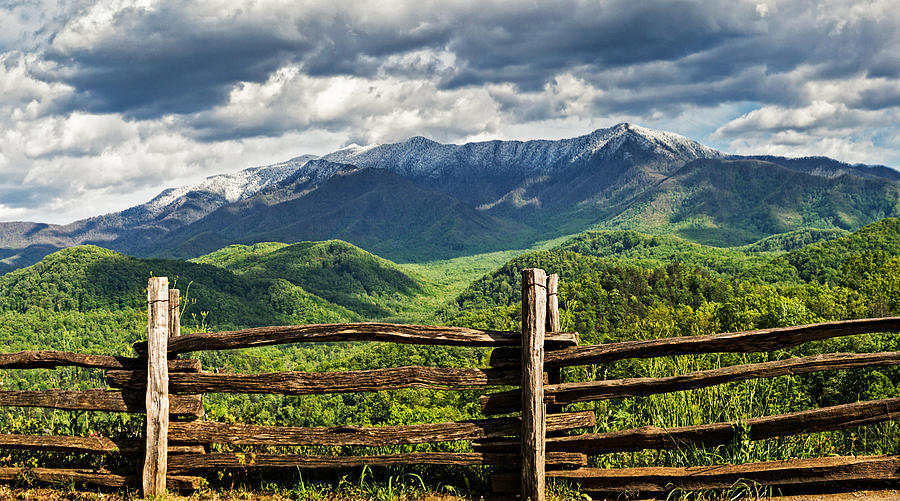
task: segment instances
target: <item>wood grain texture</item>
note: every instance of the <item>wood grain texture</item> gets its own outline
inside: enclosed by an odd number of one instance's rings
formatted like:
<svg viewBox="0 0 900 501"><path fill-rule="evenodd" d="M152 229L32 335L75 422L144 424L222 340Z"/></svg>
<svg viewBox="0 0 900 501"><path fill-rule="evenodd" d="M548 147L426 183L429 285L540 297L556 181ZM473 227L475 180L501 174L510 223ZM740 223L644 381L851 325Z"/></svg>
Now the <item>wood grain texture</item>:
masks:
<svg viewBox="0 0 900 501"><path fill-rule="evenodd" d="M23 450L41 450L61 452L100 454L109 454L123 452L133 452L142 448L135 439L111 439L107 437L50 436L42 435L0 434L0 449Z"/></svg>
<svg viewBox="0 0 900 501"><path fill-rule="evenodd" d="M180 442L217 443L245 445L324 445L331 446L346 445L373 446L426 443L500 437L518 434L521 426L519 418L499 418L467 421L398 426L369 427L347 426L325 427L279 427L200 421L183 423L171 422L169 429L169 441ZM553 430L565 430L594 426L595 418L593 411L584 411L547 416L547 428Z"/></svg>
<svg viewBox="0 0 900 501"><path fill-rule="evenodd" d="M676 489L696 490L729 488L739 481L756 482L764 486L808 486L828 483L900 481L900 455L859 456L800 459L731 465L720 465L693 467L647 467L620 469L607 469L585 468L568 471L550 471L547 476L570 479L579 484L584 492L664 492ZM510 492L514 490L518 479L513 475L500 473L493 476L492 483L495 492Z"/></svg>
<svg viewBox="0 0 900 501"><path fill-rule="evenodd" d="M81 391L63 390L21 391L0 391L0 406L35 407L53 408L57 409L141 413L145 412L145 399L143 393L115 391L94 389ZM191 417L199 417L203 415L203 407L200 395L175 395L170 398L170 414Z"/></svg>
<svg viewBox="0 0 900 501"><path fill-rule="evenodd" d="M520 456L516 454L459 453L430 452L364 456L332 456L277 454L231 453L187 454L170 457L169 471L180 473L222 468L347 468L367 465L374 466L388 466L410 464L451 465L487 465L514 466L520 464ZM578 467L586 464L586 456L582 454L564 453L553 453L548 458L548 463L558 467Z"/></svg>
<svg viewBox="0 0 900 501"><path fill-rule="evenodd" d="M144 496L160 496L165 494L168 456L169 394L169 381L167 359L167 345L170 321L168 279L164 277L150 277L148 285L148 364L146 374L146 405L145 450L142 477L142 485Z"/></svg>
<svg viewBox="0 0 900 501"><path fill-rule="evenodd" d="M295 395L378 391L405 388L422 388L452 390L464 390L488 386L513 386L519 384L519 374L511 371L495 369L443 368L414 366L339 372L282 372L251 374L182 373L169 375L170 391L174 393L261 393ZM106 375L107 385L120 388L143 389L145 385L144 373L137 371L108 371Z"/></svg>
<svg viewBox="0 0 900 501"><path fill-rule="evenodd" d="M168 369L170 373L183 372L201 372L202 368L200 360L190 359L168 359Z"/></svg>
<svg viewBox="0 0 900 501"><path fill-rule="evenodd" d="M532 268L522 270L522 356L523 364L521 368L521 458L522 499L530 501L544 501L545 495L546 429L543 373L544 345L547 317L547 278L544 270Z"/></svg>
<svg viewBox="0 0 900 501"><path fill-rule="evenodd" d="M716 423L674 428L645 427L614 432L553 438L548 444L548 450L602 454L613 452L626 452L647 449L674 449L689 446L713 446L731 443L742 435L741 427L746 427L746 437L753 441L776 437L851 428L886 421L900 419L900 397L833 406L785 414L748 419L741 423Z"/></svg>
<svg viewBox="0 0 900 501"><path fill-rule="evenodd" d="M750 379L767 378L793 374L801 374L833 370L895 365L900 364L900 352L881 352L877 353L832 353L768 362L739 365L707 370L660 378L634 378L549 385L545 388L546 401L561 404L615 398L641 396L693 389ZM514 411L518 397L518 389L481 396L482 412L490 415Z"/></svg>
<svg viewBox="0 0 900 501"><path fill-rule="evenodd" d="M169 289L168 320L169 327L168 329L170 337L179 337L181 334L181 327L180 316L181 310L180 291L177 289Z"/></svg>
<svg viewBox="0 0 900 501"><path fill-rule="evenodd" d="M146 359L142 358L116 357L110 356L85 354L47 350L39 351L25 351L0 354L0 369L21 369L54 368L62 366L71 366L88 368L136 370L146 366ZM200 361L190 359L178 360L168 360L169 370L175 372L199 372L201 368Z"/></svg>
<svg viewBox="0 0 900 501"><path fill-rule="evenodd" d="M363 322L365 323L321 324L261 327L234 331L186 334L171 340L168 345L168 353L182 353L196 351L244 348L277 344L308 342L368 341L381 341L411 344L477 346L519 346L521 338L519 333L508 331L490 331L458 327L391 324L387 323ZM575 333L550 333L547 337L547 343L572 346L578 343ZM140 353L146 353L146 343L135 343L135 349Z"/></svg>
<svg viewBox="0 0 900 501"><path fill-rule="evenodd" d="M547 313L546 332L557 332L561 330L558 297L559 274L550 274L547 278Z"/></svg>
<svg viewBox="0 0 900 501"><path fill-rule="evenodd" d="M547 323L546 328L548 332L561 330L561 321L558 303L558 288L559 278L558 274L550 274L547 279ZM560 367L549 367L544 366L549 384L558 384L562 382L562 372ZM559 413L563 410L561 405L552 404L547 406L546 411L549 413ZM547 352L552 351L552 349L547 349L544 355L546 359Z"/></svg>
<svg viewBox="0 0 900 501"><path fill-rule="evenodd" d="M768 438L851 428L886 421L900 419L900 397L846 404L765 417L752 418L740 423L724 422L673 428L663 428L652 426L602 433L592 433L549 438L547 442L547 449L551 451L578 452L593 454L606 454L616 452L629 452L647 449L676 449L694 446L708 447L732 443L746 431L746 437L751 440L762 440ZM518 442L511 440L472 444L476 451L499 452L515 450Z"/></svg>
<svg viewBox="0 0 900 501"><path fill-rule="evenodd" d="M70 482L81 485L88 485L112 488L133 487L137 485L138 477L129 475L124 476L90 470L78 469L30 468L2 467L0 471L0 481L12 481L22 478L27 478L49 483ZM192 491L201 488L205 482L201 477L171 476L167 477L167 487L172 490L183 491Z"/></svg>
<svg viewBox="0 0 900 501"><path fill-rule="evenodd" d="M632 358L648 358L677 355L728 352L748 353L772 351L797 346L805 342L865 333L900 332L900 317L888 317L839 321L805 325L706 335L618 342L601 345L575 346L546 353L545 365L549 367L597 364ZM519 366L519 350L499 348L493 351L490 363L493 367Z"/></svg>
<svg viewBox="0 0 900 501"><path fill-rule="evenodd" d="M168 453L170 457L174 454L202 454L206 453L205 447L201 444L174 444L170 442L168 448Z"/></svg>
<svg viewBox="0 0 900 501"><path fill-rule="evenodd" d="M75 436L28 435L14 434L0 434L0 449L13 450L37 450L91 454L144 454L144 445L142 440L137 438L82 437ZM202 453L204 448L200 445L194 444L177 445L169 444L169 453Z"/></svg>

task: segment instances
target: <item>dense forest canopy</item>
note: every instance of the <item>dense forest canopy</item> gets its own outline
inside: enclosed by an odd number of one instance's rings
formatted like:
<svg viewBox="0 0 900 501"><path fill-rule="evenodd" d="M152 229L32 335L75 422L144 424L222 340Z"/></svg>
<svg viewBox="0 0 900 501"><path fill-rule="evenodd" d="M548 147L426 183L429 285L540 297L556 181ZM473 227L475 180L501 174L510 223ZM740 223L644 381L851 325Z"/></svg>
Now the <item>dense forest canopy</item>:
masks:
<svg viewBox="0 0 900 501"><path fill-rule="evenodd" d="M688 242L677 237L622 231L590 231L550 248L526 252L478 279L461 260L421 265L421 275L341 241L281 243L230 246L191 261L138 259L90 245L58 251L34 265L0 276L0 339L9 351L41 349L132 355L131 344L145 336L144 293L149 276L168 276L185 298L183 324L186 332L262 325L380 320L517 330L520 322L520 269L536 266L560 275L560 305L563 329L578 331L584 344L753 329L900 313L900 220L887 219L853 232L805 230L767 239L744 247L719 248ZM599 432L647 425L677 426L746 418L897 395L900 369L890 367L864 371L841 371L775 378L635 399L620 399L569 406L596 411ZM345 424L383 425L481 418L476 393L410 389L360 394L291 396L206 395L207 419L301 426ZM197 354L206 369L233 372L353 370L408 365L484 367L489 353L486 349L429 347L380 343L341 343L316 345L291 345ZM873 454L896 450L900 436L893 422L853 430L794 437L690 451L612 455L590 458L593 465L690 465L843 453ZM833 339L771 353L669 357L566 369L565 380L672 375L696 370L824 352L900 350L896 334L878 334ZM84 370L1 371L5 389L103 386L95 372ZM129 435L140 432L131 418L84 417L55 411L51 428L54 433ZM438 275L472 282L454 297L447 297L442 286L429 281L429 266L441 267ZM3 429L31 432L37 412L0 414ZM459 443L402 447L396 450L462 450Z"/></svg>

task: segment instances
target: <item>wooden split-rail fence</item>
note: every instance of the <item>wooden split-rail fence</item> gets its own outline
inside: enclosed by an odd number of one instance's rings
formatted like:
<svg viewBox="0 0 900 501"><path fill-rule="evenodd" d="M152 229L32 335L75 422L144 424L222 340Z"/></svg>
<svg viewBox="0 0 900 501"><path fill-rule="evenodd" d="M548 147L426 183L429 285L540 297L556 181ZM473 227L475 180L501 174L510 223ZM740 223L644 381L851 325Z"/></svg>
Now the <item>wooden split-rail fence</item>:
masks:
<svg viewBox="0 0 900 501"><path fill-rule="evenodd" d="M138 358L41 351L0 354L0 370L72 366L104 369L109 390L0 391L0 406L24 406L62 409L145 413L146 425L143 439L0 434L0 448L99 454L124 454L142 458L139 475L56 468L0 468L0 481L25 475L48 482L65 481L111 487L141 486L145 495L160 495L167 489L191 490L203 485L203 471L232 468L333 468L411 464L495 466L492 482L495 493L517 493L524 499L543 501L546 477L573 479L586 491L621 492L727 488L742 480L770 486L800 486L838 482L900 481L900 455L834 457L684 468L660 467L609 469L587 467L587 456L619 452L728 444L740 435L750 440L848 428L897 419L900 414L900 398L861 402L751 419L741 423L724 422L668 429L647 427L602 433L571 433L595 426L594 412L563 412L564 404L672 392L756 378L900 364L900 352L827 354L712 369L669 377L561 383L561 367L607 363L624 359L724 352L751 353L789 348L810 341L864 333L900 331L900 317L856 320L742 332L578 346L578 334L560 332L556 277L536 268L522 271L522 332L504 332L452 327L361 323L263 327L228 332L180 334L178 290L169 290L167 278L151 278L148 287L148 341L135 346ZM265 393L289 395L377 391L404 388L467 389L518 386L480 396L482 409L486 416L509 415L469 421L393 426L279 427L203 421L202 393ZM203 372L198 360L177 358L184 353L290 343L372 341L414 344L494 347L488 368L441 368L413 366L342 372L237 374ZM428 452L353 456L254 454L251 462L241 453L210 452L209 444L260 446L376 446L446 442L471 441L473 453Z"/></svg>

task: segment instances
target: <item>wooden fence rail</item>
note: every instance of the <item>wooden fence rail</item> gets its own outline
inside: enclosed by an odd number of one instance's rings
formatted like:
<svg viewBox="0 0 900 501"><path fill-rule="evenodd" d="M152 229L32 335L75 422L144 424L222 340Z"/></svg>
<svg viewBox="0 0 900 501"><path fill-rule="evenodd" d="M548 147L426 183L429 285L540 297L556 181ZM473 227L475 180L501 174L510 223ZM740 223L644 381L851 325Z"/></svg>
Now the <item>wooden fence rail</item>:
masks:
<svg viewBox="0 0 900 501"><path fill-rule="evenodd" d="M870 353L834 353L717 368L666 377L562 382L560 367L614 362L623 359L724 352L749 353L789 348L811 341L864 333L900 331L900 317L857 320L753 331L579 346L577 333L561 332L557 293L559 277L533 269L523 270L522 332L494 331L453 327L364 323L264 327L224 332L180 335L178 290L169 290L165 277L151 279L148 288L148 342L134 344L139 358L92 355L55 351L34 351L0 354L0 369L32 369L70 366L104 370L107 384L115 389L22 391L0 391L0 406L46 407L59 409L146 413L147 425L143 439L0 434L0 449L39 450L85 454L124 454L144 457L140 476L67 469L29 469L30 478L48 481L67 480L110 487L141 484L146 495L160 495L167 489L197 489L202 477L185 475L223 468L335 468L410 464L495 466L493 481L496 492L520 492L524 500L543 501L545 477L570 478L587 490L660 492L674 488L704 489L728 487L741 478L773 486L818 484L835 481L900 480L900 456L822 458L711 467L602 469L586 468L588 454L729 444L739 439L751 440L850 428L900 418L900 397L846 404L745 420L671 428L646 427L601 433L590 432L597 422L593 411L563 412L564 405L594 400L635 397L700 388L751 379L900 364L900 352ZM480 396L484 414L521 413L517 416L397 426L346 426L312 427L265 426L197 420L203 415L202 393L258 393L292 395L378 391L403 388L459 390L519 387ZM370 341L432 345L493 347L489 368L442 368L414 366L318 373L292 371L256 374L203 373L199 361L174 358L183 353L292 343ZM474 452L421 452L351 456L208 452L211 443L244 447L347 446L375 447L469 441ZM0 481L24 474L21 468L0 468Z"/></svg>
<svg viewBox="0 0 900 501"><path fill-rule="evenodd" d="M37 391L0 391L0 406L27 407L37 407L77 411L97 411L143 413L147 412L144 392L113 391L100 389L95 389L78 391L53 389ZM200 395L178 395L172 397L170 412L176 415L188 417L201 417L204 412Z"/></svg>
<svg viewBox="0 0 900 501"><path fill-rule="evenodd" d="M562 470L546 472L549 477L573 479L586 491L611 492L663 492L675 489L692 490L725 489L731 488L742 482L746 484L755 483L766 486L783 487L789 486L794 487L827 484L838 485L849 482L897 481L900 477L900 455L857 457L829 457L741 464L729 464L693 467L644 467L617 469L584 468L570 471ZM517 490L517 476L509 473L499 473L492 478L494 492L513 492Z"/></svg>
<svg viewBox="0 0 900 501"><path fill-rule="evenodd" d="M246 469L251 468L343 468L361 466L393 466L414 464L433 465L453 465L462 466L485 465L519 466L522 461L521 455L514 453L464 453L431 452L427 453L413 453L358 456L325 456L321 455L220 453L179 455L170 457L172 471L176 473L186 473L209 469L232 468ZM585 454L555 452L547 455L547 463L559 468L577 468L587 465L587 460Z"/></svg>
<svg viewBox="0 0 900 501"><path fill-rule="evenodd" d="M41 450L48 451L106 455L118 453L129 455L134 454L143 454L144 450L143 440L136 438L111 438L99 436L83 437L77 436L23 435L17 434L0 434L0 449L23 450ZM194 444L187 445L183 444L177 445L169 444L169 454L188 453L201 453L205 450L202 445Z"/></svg>
<svg viewBox="0 0 900 501"><path fill-rule="evenodd" d="M368 427L354 426L311 427L279 427L199 421L170 423L169 439L176 442L190 442L247 445L278 445L375 446L443 442L506 437L518 434L521 426L520 418L515 417L413 425ZM551 415L547 416L547 430L558 431L594 427L595 415L590 411L584 411Z"/></svg>
<svg viewBox="0 0 900 501"><path fill-rule="evenodd" d="M593 454L607 454L617 452L630 452L648 449L677 449L689 447L707 447L732 443L739 438L746 438L753 441L785 436L852 428L892 420L900 419L900 397L832 406L772 416L752 418L739 422L725 422L670 428L663 428L652 426L602 433L589 433L547 438L547 451L578 452ZM477 441L472 444L476 451L495 452L515 449L519 443L514 440Z"/></svg>
<svg viewBox="0 0 900 501"><path fill-rule="evenodd" d="M406 388L417 388L467 390L488 386L517 386L521 378L518 372L498 369L439 368L434 367L408 366L392 368L338 372L281 372L254 374L176 373L169 375L169 391L180 393L261 393L291 395L300 395L332 393L367 392ZM107 383L111 386L122 388L146 389L146 371L121 371L115 370L106 372Z"/></svg>
<svg viewBox="0 0 900 501"><path fill-rule="evenodd" d="M139 484L137 475L120 475L81 469L43 468L0 468L0 481L13 481L23 479L36 480L51 483L74 483L80 485L91 485L112 488L131 488ZM166 488L178 491L193 491L199 489L203 484L203 478L194 476L168 475L166 479Z"/></svg>
<svg viewBox="0 0 900 501"><path fill-rule="evenodd" d="M807 342L867 333L900 332L900 317L849 320L806 325L716 334L618 342L601 345L576 346L546 353L545 366L558 367L609 363L626 359L714 353L747 353L764 352L795 347ZM520 362L517 349L498 348L492 352L490 366L495 367L519 366Z"/></svg>
<svg viewBox="0 0 900 501"><path fill-rule="evenodd" d="M65 366L114 370L119 369L126 369L131 370L146 369L146 360L141 358L135 358L85 354L45 350L47 351L26 351L0 354L0 369L31 369L46 368L50 369ZM184 359L169 359L168 364L169 370L175 372L197 372L201 370L200 360Z"/></svg>
<svg viewBox="0 0 900 501"><path fill-rule="evenodd" d="M675 376L656 378L633 378L548 385L545 389L546 402L562 404L617 398L642 396L701 388L751 379L769 378L787 375L797 375L824 371L896 365L900 364L900 352L883 352L879 353L839 353L825 354L767 362L731 366L688 373ZM510 391L481 396L482 411L486 414L501 414L515 411L519 391Z"/></svg>
<svg viewBox="0 0 900 501"><path fill-rule="evenodd" d="M168 344L168 353L175 354L199 351L235 349L281 344L316 342L377 341L407 344L492 347L503 346L517 346L521 344L521 336L519 332L483 330L457 327L410 325L366 322L362 323L326 324L262 327L233 331L187 334L171 339ZM577 344L577 333L555 332L547 335L547 342L552 345L573 346ZM146 341L133 345L138 353L146 353Z"/></svg>

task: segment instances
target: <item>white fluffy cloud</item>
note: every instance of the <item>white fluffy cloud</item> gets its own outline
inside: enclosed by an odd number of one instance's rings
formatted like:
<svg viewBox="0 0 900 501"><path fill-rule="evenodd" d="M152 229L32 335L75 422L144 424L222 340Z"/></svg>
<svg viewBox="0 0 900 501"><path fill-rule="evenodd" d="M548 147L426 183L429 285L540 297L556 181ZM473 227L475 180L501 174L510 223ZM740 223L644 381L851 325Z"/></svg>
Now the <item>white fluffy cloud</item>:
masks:
<svg viewBox="0 0 900 501"><path fill-rule="evenodd" d="M76 93L70 85L40 81L31 72L41 70L44 63L32 55L8 53L0 56L0 118L0 149L0 218L8 220L30 218L53 222L62 222L123 208L153 195L164 186L195 182L208 175L249 166L270 163L290 155L339 145L344 138L328 133L313 132L301 135L287 131L280 135L213 142L204 142L191 137L194 133L178 124L175 115L149 120L128 119L117 113L92 113L65 109Z"/></svg>
<svg viewBox="0 0 900 501"><path fill-rule="evenodd" d="M710 136L714 139L724 141L733 152L741 154L767 154L791 156L827 156L850 162L885 164L900 166L900 152L895 141L888 139L896 134L896 125L900 116L900 82L882 77L860 76L852 78L836 80L811 80L798 86L799 99L790 105L765 105L734 118L721 126Z"/></svg>

